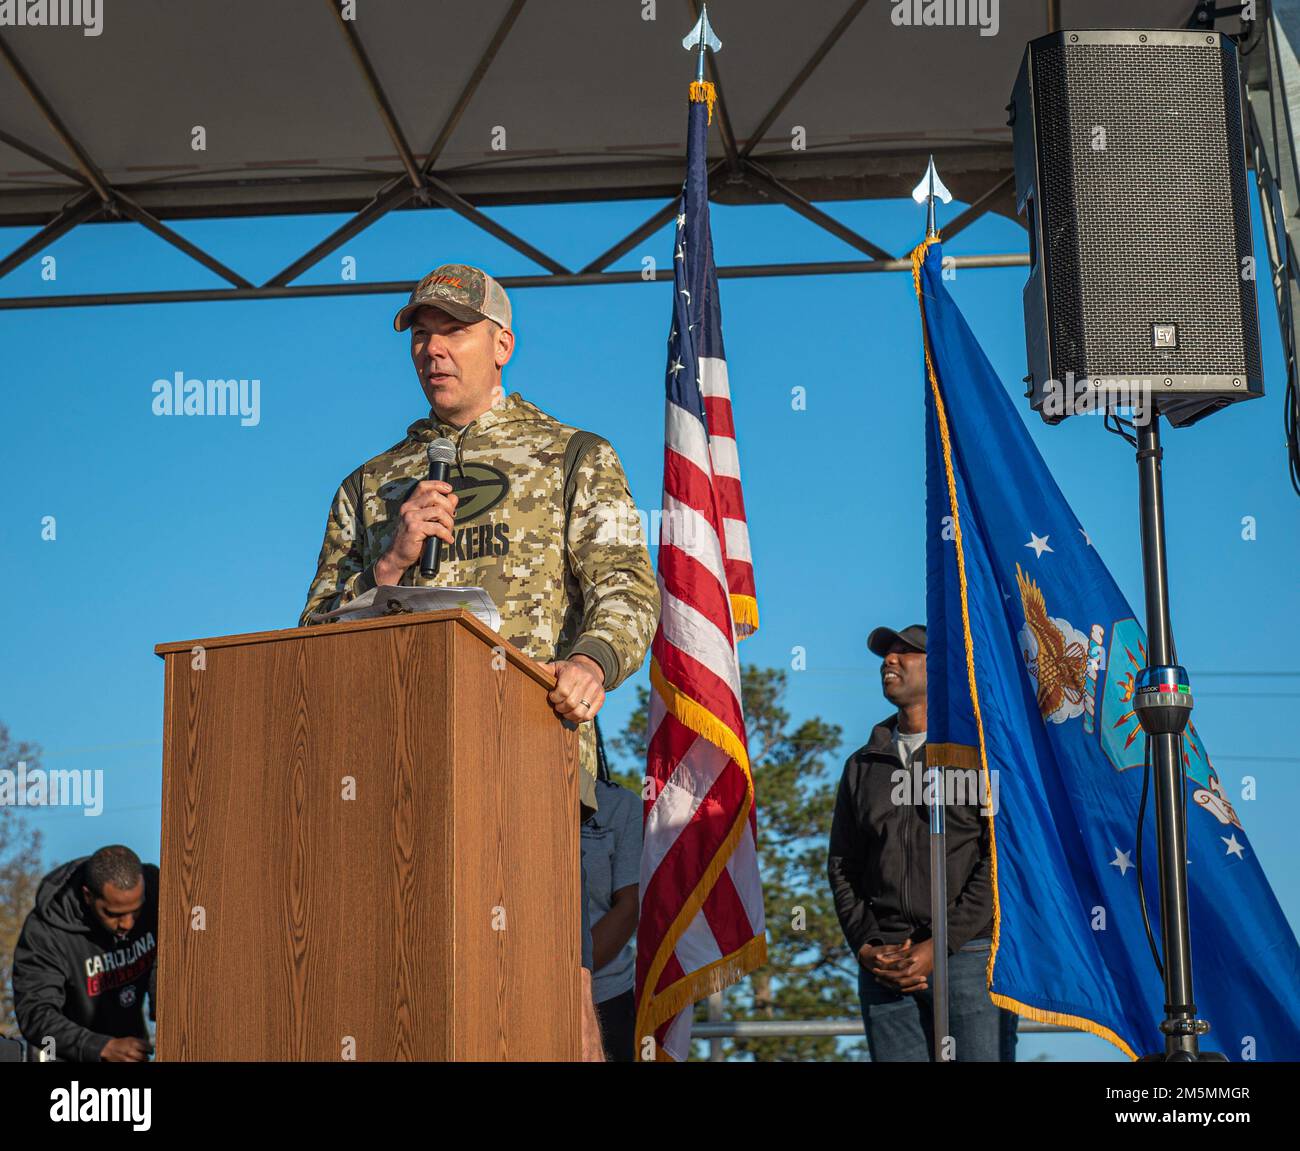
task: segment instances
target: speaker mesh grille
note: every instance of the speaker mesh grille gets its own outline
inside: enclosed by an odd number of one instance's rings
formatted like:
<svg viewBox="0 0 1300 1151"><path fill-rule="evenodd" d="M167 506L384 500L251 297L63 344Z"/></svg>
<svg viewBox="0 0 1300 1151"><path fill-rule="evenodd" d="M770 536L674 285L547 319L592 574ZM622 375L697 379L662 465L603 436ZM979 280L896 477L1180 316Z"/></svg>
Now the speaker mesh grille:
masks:
<svg viewBox="0 0 1300 1151"><path fill-rule="evenodd" d="M1241 260L1251 249L1239 92L1231 57L1215 45L1067 45L1042 48L1034 54L1034 88L1038 113L1040 197L1056 375L1072 370L1076 377L1156 377L1164 373L1261 376L1254 283L1242 281ZM1152 324L1178 324L1178 348L1153 348Z"/></svg>

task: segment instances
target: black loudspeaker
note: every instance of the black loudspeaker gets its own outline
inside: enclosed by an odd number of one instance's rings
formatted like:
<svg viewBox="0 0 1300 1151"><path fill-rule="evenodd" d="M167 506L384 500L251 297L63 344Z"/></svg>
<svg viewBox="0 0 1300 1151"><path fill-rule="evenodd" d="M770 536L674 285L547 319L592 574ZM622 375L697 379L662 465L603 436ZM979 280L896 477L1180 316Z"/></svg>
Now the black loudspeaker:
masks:
<svg viewBox="0 0 1300 1151"><path fill-rule="evenodd" d="M1217 33L1167 30L1098 30L1053 33L1028 43L1010 104L1018 211L1027 216L1032 265L1024 299L1031 404L1049 423L1085 411L1132 406L1144 396L1176 426L1187 425L1239 399L1264 394L1238 60L1235 44Z"/></svg>

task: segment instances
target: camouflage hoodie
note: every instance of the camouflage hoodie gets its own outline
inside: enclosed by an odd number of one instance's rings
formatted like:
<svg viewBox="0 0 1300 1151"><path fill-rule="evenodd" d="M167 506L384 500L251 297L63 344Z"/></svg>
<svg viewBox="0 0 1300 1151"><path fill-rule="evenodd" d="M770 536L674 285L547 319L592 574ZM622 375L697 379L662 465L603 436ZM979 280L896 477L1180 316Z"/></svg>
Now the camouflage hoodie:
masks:
<svg viewBox="0 0 1300 1151"><path fill-rule="evenodd" d="M427 581L413 564L399 582L415 586L479 586L488 592L500 610L502 638L543 663L583 653L601 666L609 692L639 668L653 636L659 613L659 593L621 462L610 443L595 436L578 457L566 492L565 448L576 429L556 420L513 392L461 429L431 417L411 423L406 438L360 467L343 481L331 506L317 569L299 624L307 624L309 613L337 608L375 585L374 567L398 531L398 511L415 483L428 477L427 444L443 435L458 446L450 482L459 497L454 546L443 543L439 574ZM580 724L582 806L595 809L596 748L592 724Z"/></svg>

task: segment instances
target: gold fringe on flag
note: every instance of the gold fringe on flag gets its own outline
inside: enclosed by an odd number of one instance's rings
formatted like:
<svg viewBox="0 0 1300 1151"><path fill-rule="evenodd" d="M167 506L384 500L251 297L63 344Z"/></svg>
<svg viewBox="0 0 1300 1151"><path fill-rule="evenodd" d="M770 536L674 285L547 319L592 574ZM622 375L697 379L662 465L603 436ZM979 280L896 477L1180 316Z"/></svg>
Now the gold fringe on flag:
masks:
<svg viewBox="0 0 1300 1151"><path fill-rule="evenodd" d="M652 657L650 668L650 678L653 686L664 701L666 707L680 722L718 747L737 763L746 776L750 778L750 765L745 745L732 729L704 706L681 691L665 677L657 661Z"/></svg>
<svg viewBox="0 0 1300 1151"><path fill-rule="evenodd" d="M675 1018L682 1011L710 995L724 990L767 962L765 935L758 935L751 938L736 951L690 973L680 980L653 996L654 1012L660 1017L655 1027L664 1021ZM656 1061L676 1062L673 1058L656 1045ZM639 1039L653 1033L654 1027L647 1027Z"/></svg>
<svg viewBox="0 0 1300 1151"><path fill-rule="evenodd" d="M968 684L979 741L979 760L987 795L991 793L986 742L974 662L963 539L952 459L952 449L945 406L932 361L921 290L921 271L929 246L940 239L938 232L933 232L911 254L914 286L920 308L926 373L935 403L954 532L962 613L962 620ZM1137 1058L1131 1048L1113 1030L1087 1018L1026 1005L992 990L997 955L1000 945L1001 915L994 813L987 815L990 835L990 878L993 898L994 926L986 977L992 1001L998 1006L1035 1021L1080 1029L1112 1043L1133 1060Z"/></svg>
<svg viewBox="0 0 1300 1151"><path fill-rule="evenodd" d="M712 112L716 99L716 90L712 81L691 81L689 92L689 100L693 103L705 102L707 106L707 120L711 125Z"/></svg>
<svg viewBox="0 0 1300 1151"><path fill-rule="evenodd" d="M1035 1022L1055 1025L1070 1026L1094 1035L1109 1042L1121 1050L1130 1060L1137 1061L1138 1057L1126 1042L1111 1030L1091 1020L1070 1014L1049 1011L1030 1006L996 993L990 992L990 996L995 1005Z"/></svg>
<svg viewBox="0 0 1300 1151"><path fill-rule="evenodd" d="M682 724L721 748L742 770L746 778L746 795L726 837L668 929L647 972L642 996L637 1005L636 1030L638 1049L644 1037L652 1035L658 1026L698 1000L725 988L767 961L765 933L754 936L737 950L697 970L686 973L683 978L659 992L655 991L661 974L681 938L702 907L736 849L745 830L754 801L754 787L748 755L743 742L729 726L669 682L652 655L649 679L669 710ZM656 1060L664 1060L664 1053L656 1048Z"/></svg>
<svg viewBox="0 0 1300 1151"><path fill-rule="evenodd" d="M745 639L759 628L758 610L755 597L746 595L733 593L730 598L734 626L738 639Z"/></svg>

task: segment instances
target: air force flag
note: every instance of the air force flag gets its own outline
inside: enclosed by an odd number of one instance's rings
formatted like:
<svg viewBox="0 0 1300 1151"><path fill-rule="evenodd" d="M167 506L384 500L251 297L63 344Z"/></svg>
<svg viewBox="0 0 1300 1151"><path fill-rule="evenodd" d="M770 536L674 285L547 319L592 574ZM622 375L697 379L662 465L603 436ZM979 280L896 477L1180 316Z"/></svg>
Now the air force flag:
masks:
<svg viewBox="0 0 1300 1151"><path fill-rule="evenodd" d="M992 822L995 933L988 977L994 1001L1031 1019L1074 1026L1105 1038L1133 1057L1163 1050L1164 988L1147 943L1138 894L1135 839L1146 740L1133 710L1134 677L1147 661L1143 629L1067 504L988 361L942 282L940 244L931 239L913 254L915 284L922 310L926 360L927 494L928 741L930 761L978 770L997 803ZM1204 1046L1234 1059L1300 1060L1300 948L1261 869L1241 820L1193 726L1184 738L1183 759L1188 800L1188 887L1193 976L1198 1015L1213 1026ZM1147 811L1142 867L1152 926L1161 951L1154 813Z"/></svg>

